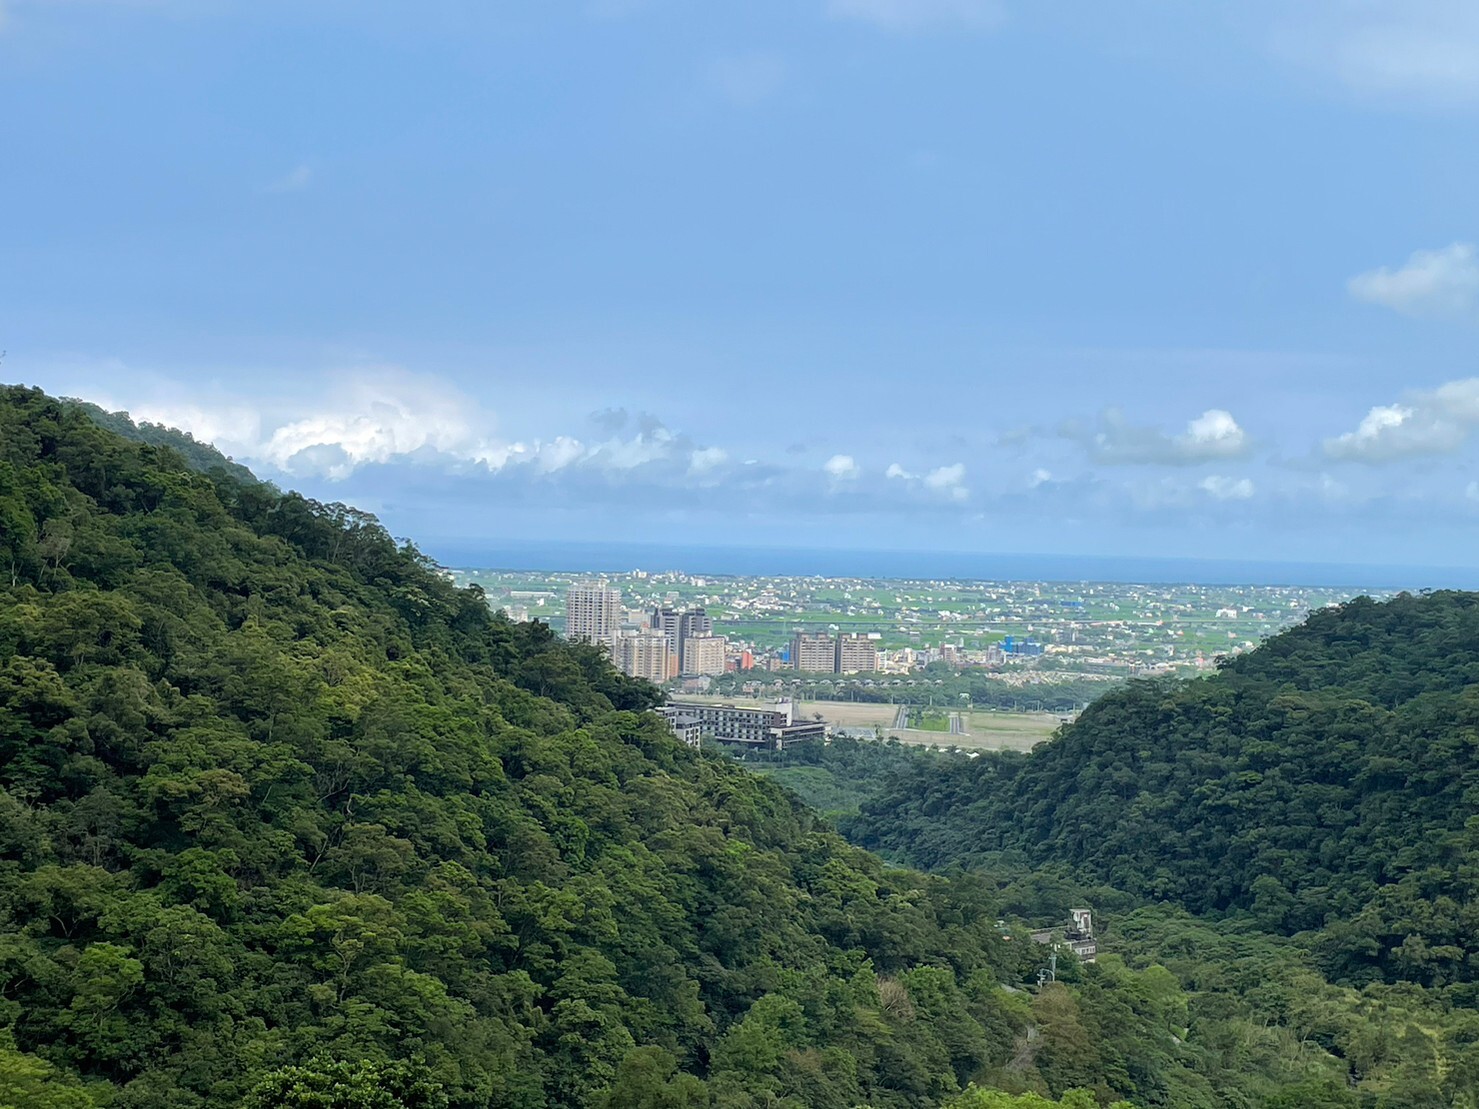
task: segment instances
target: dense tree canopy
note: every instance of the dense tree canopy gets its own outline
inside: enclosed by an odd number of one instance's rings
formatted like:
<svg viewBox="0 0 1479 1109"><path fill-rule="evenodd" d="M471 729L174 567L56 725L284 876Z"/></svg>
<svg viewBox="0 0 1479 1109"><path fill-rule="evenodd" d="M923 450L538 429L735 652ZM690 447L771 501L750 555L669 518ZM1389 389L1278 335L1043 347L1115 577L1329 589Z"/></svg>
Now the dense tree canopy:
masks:
<svg viewBox="0 0 1479 1109"><path fill-rule="evenodd" d="M122 437L36 391L0 389L0 1104L32 1106L819 1106L936 1106L975 1082L1055 1097L1078 1085L1104 1103L1127 1094L1146 1105L1189 1104L1176 1091L1207 1086L1150 1001L1125 1000L1114 1036L1103 1034L1089 985L1033 996L1005 988L1032 976L1039 959L1023 936L1002 928L984 887L891 868L846 843L789 794L732 763L676 744L651 708L658 692L617 673L596 650L559 641L541 623L511 624L356 510L309 501L180 454L156 435Z"/></svg>
<svg viewBox="0 0 1479 1109"><path fill-rule="evenodd" d="M1026 756L1006 754L918 769L896 777L883 795L867 802L848 828L858 842L929 867L983 860L1003 851L1020 852L1029 862L1067 861L1083 874L1144 898L1175 901L1195 913L1244 911L1273 933L1321 932L1325 968L1341 982L1408 981L1437 985L1478 979L1479 905L1475 853L1479 796L1479 595L1452 592L1374 602L1364 598L1321 612L1201 681L1139 682L1099 700L1057 738Z"/></svg>
<svg viewBox="0 0 1479 1109"><path fill-rule="evenodd" d="M1479 912L1475 908L1479 815L1479 595L1447 592L1375 602L1364 598L1321 612L1202 680L1138 682L1095 703L1072 725L1028 755L1004 753L972 759L878 749L884 772L859 780L857 754L827 750L806 767L777 771L800 786L858 806L838 819L853 840L900 861L947 871L968 869L990 886L1004 913L1051 918L1078 902L1108 910L1108 946L1136 967L1165 966L1183 991L1189 1041L1217 1056L1220 1065L1276 1081L1262 1096L1269 1109L1297 1106L1472 1106L1479 1103ZM1330 1074L1296 1077L1288 1063L1313 1051L1337 1064ZM1222 1086L1219 1095L1236 1105L1241 1093Z"/></svg>

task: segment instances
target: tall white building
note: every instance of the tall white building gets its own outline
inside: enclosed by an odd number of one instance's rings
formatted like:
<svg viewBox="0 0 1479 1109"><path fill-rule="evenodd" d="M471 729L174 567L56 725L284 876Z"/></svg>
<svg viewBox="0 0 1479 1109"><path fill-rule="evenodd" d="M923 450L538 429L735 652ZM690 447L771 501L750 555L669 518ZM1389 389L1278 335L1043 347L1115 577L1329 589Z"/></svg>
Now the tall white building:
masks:
<svg viewBox="0 0 1479 1109"><path fill-rule="evenodd" d="M614 650L621 619L621 592L601 582L572 584L566 592L566 637L571 640L603 645Z"/></svg>

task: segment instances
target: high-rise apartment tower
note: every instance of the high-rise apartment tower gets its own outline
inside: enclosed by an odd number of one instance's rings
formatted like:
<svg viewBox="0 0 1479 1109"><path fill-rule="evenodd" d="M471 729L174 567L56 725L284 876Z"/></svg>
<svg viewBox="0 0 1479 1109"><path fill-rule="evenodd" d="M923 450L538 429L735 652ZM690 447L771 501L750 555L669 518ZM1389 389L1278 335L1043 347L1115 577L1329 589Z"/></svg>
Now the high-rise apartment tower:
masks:
<svg viewBox="0 0 1479 1109"><path fill-rule="evenodd" d="M791 649L791 668L797 671L830 673L835 672L836 658L836 642L832 636L824 634L814 634L798 633L792 638Z"/></svg>
<svg viewBox="0 0 1479 1109"><path fill-rule="evenodd" d="M837 637L836 642L834 672L842 674L877 670L878 656L876 643L866 635L858 634L842 634Z"/></svg>
<svg viewBox="0 0 1479 1109"><path fill-rule="evenodd" d="M568 639L605 646L614 651L621 618L621 592L602 583L573 583L566 592L566 635Z"/></svg>
<svg viewBox="0 0 1479 1109"><path fill-rule="evenodd" d="M656 633L640 633L635 635L622 635L617 640L616 660L619 667L628 675L660 684L668 679L670 653L666 637Z"/></svg>
<svg viewBox="0 0 1479 1109"><path fill-rule="evenodd" d="M688 639L713 636L713 620L701 607L682 612L672 608L658 608L653 611L650 623L653 632L666 635L670 650L677 660L679 671L684 674L695 674L703 672L694 668L688 657L685 645Z"/></svg>
<svg viewBox="0 0 1479 1109"><path fill-rule="evenodd" d="M683 673L693 675L720 675L726 671L727 638L710 635L695 635L684 638L684 652Z"/></svg>

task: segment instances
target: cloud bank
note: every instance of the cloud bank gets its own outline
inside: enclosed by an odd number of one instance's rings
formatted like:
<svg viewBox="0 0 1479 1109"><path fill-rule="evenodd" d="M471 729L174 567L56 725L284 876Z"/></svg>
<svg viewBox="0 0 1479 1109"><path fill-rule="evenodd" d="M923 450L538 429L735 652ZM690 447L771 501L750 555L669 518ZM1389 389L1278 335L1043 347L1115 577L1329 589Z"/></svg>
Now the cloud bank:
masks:
<svg viewBox="0 0 1479 1109"><path fill-rule="evenodd" d="M271 478L319 488L345 483L378 467L388 468L354 482L355 490L412 484L429 489L482 489L512 503L543 503L552 507L609 509L621 503L673 511L724 504L738 511L815 512L820 505L835 513L942 511L970 500L963 463L927 467L901 484L864 466L852 453L834 453L820 467L789 457L784 463L751 458L738 462L724 446L698 442L650 416L608 407L585 417L590 436L578 430L536 437L504 435L492 411L442 378L383 367L328 375L320 389L291 398L252 403L229 397L194 398L178 383L155 383L158 399L130 403L121 397L98 398L105 407L129 410L135 419L186 429Z"/></svg>
<svg viewBox="0 0 1479 1109"><path fill-rule="evenodd" d="M1466 488L1474 474L1400 464L1459 451L1479 428L1479 378L1463 379L1378 402L1351 430L1314 442L1328 462L1368 464L1330 475L1253 456L1257 445L1228 409L1208 408L1176 429L1140 424L1115 411L1057 434L952 439L952 457L938 457L941 443L893 444L899 455L878 457L877 444L815 441L799 456L783 440L724 444L697 440L650 415L609 407L533 433L509 433L493 410L442 377L381 367L317 376L295 394L257 392L254 400L209 391L210 385L158 379L104 406L129 409L136 418L181 427L256 468L263 476L327 500L349 499L378 511L425 519L413 530L476 529L506 513L523 513L524 527L573 526L568 521L601 519L631 529L706 518L768 522L766 526L870 527L910 533L910 520L932 518L968 530L1016 521L1068 527L1197 526L1258 520L1277 530L1341 518L1373 524L1474 512ZM106 380L122 382L130 372L109 363Z"/></svg>
<svg viewBox="0 0 1479 1109"><path fill-rule="evenodd" d="M693 475L710 474L727 464L729 455L720 448L695 444L650 417L638 418L629 432L627 414L619 409L598 413L591 420L602 436L593 440L570 434L526 440L500 436L494 416L473 399L440 378L394 369L379 369L332 375L326 393L269 409L236 401L210 403L173 400L133 405L134 418L181 428L235 456L292 477L342 481L363 467L398 462L435 463L496 473L519 467L535 474L551 474L577 468L613 473L629 472L654 464L666 464Z"/></svg>
<svg viewBox="0 0 1479 1109"><path fill-rule="evenodd" d="M1248 454L1251 443L1245 431L1227 410L1209 409L1190 421L1179 435L1169 435L1156 429L1130 425L1118 409L1110 409L1102 414L1096 428L1086 429L1071 424L1062 434L1081 443L1096 462L1108 465L1157 465L1184 466L1240 458Z"/></svg>

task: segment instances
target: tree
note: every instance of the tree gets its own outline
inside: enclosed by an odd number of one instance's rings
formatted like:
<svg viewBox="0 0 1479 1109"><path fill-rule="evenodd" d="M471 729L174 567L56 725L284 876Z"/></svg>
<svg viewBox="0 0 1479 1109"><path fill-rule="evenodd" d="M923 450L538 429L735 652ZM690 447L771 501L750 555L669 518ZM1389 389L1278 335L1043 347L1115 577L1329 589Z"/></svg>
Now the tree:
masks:
<svg viewBox="0 0 1479 1109"><path fill-rule="evenodd" d="M249 1093L243 1104L245 1109L443 1109L448 1102L440 1086L415 1067L404 1063L384 1063L362 1060L351 1061L318 1059L301 1066L283 1067L265 1076Z"/></svg>
<svg viewBox="0 0 1479 1109"><path fill-rule="evenodd" d="M678 1073L676 1061L670 1053L656 1046L634 1049L622 1060L613 1083L600 1102L601 1109L700 1109L708 1104L708 1096L701 1081L691 1075Z"/></svg>

